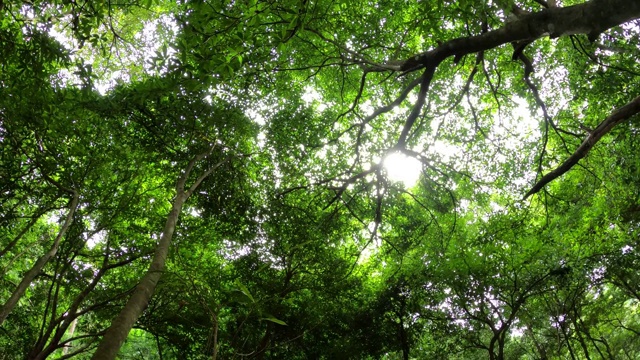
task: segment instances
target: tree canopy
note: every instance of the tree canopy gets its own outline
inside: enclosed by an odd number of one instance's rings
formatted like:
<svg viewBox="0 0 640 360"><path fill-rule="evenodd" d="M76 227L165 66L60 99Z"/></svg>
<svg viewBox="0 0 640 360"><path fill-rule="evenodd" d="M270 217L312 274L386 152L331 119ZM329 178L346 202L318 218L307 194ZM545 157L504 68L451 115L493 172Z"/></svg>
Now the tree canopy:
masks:
<svg viewBox="0 0 640 360"><path fill-rule="evenodd" d="M0 0L0 359L581 359L635 359L640 357L640 67L640 0L524 0L458 1L234 0L180 1Z"/></svg>

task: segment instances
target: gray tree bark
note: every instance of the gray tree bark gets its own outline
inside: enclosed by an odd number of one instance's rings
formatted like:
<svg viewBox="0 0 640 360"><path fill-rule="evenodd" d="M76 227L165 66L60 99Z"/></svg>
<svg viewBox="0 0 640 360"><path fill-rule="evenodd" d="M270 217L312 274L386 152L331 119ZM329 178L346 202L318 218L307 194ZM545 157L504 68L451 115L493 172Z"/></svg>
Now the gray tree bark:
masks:
<svg viewBox="0 0 640 360"><path fill-rule="evenodd" d="M65 221L57 235L50 249L42 256L38 259L32 267L23 277L20 283L0 310L0 324L1 326L8 316L13 310L25 292L37 275L41 272L44 267L56 254L62 239L73 221L73 217L79 202L79 194L74 190L68 190L72 195L67 215Z"/></svg>
<svg viewBox="0 0 640 360"><path fill-rule="evenodd" d="M148 304L162 275L177 222L184 204L191 194L195 191L202 181L221 165L230 159L230 156L216 164L203 173L188 190L185 190L185 184L196 163L209 155L210 151L199 155L192 159L179 179L176 187L177 193L164 227L162 235L156 249L149 268L138 284L124 307L108 329L94 354L92 360L114 360L133 326Z"/></svg>

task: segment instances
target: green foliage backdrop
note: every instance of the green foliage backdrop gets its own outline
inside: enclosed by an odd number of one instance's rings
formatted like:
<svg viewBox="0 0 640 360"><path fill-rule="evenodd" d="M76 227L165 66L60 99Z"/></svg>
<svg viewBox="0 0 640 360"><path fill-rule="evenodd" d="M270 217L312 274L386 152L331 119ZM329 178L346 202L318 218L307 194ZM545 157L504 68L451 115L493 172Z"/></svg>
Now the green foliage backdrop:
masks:
<svg viewBox="0 0 640 360"><path fill-rule="evenodd" d="M640 355L640 124L640 0L363 1L327 0L164 1L0 0L0 359L557 359L637 359ZM383 160L395 153L417 160L421 176L414 185L396 181Z"/></svg>

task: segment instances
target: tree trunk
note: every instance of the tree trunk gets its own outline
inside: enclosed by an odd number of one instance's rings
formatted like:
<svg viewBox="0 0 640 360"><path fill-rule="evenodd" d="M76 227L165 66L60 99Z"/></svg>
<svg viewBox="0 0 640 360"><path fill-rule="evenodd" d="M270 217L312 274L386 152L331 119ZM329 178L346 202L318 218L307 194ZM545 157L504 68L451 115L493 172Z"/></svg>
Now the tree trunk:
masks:
<svg viewBox="0 0 640 360"><path fill-rule="evenodd" d="M271 327L272 327L270 323L267 323L267 325L265 333L260 342L256 351L256 359L260 360L264 359L266 353L269 347L269 345L271 338Z"/></svg>
<svg viewBox="0 0 640 360"><path fill-rule="evenodd" d="M399 334L401 342L402 354L403 360L409 360L410 348L409 340L406 332L403 319L402 314L399 313L395 314L399 317Z"/></svg>
<svg viewBox="0 0 640 360"><path fill-rule="evenodd" d="M168 253L172 237L182 208L189 195L183 191L177 194L164 227L163 233L158 244L150 266L148 270L136 287L132 295L126 304L107 331L92 358L92 360L108 360L115 359L118 353L120 348L126 339L131 329L148 304L155 290L157 284L162 274Z"/></svg>
<svg viewBox="0 0 640 360"><path fill-rule="evenodd" d="M55 239L50 249L43 256L39 258L29 271L24 275L22 280L18 286L0 310L0 325L2 325L5 320L15 307L22 296L35 278L42 270L49 260L53 258L56 254L62 239L73 221L73 217L79 202L79 195L76 191L72 191L73 196L69 207L69 211L63 225Z"/></svg>
<svg viewBox="0 0 640 360"><path fill-rule="evenodd" d="M45 208L40 210L34 214L29 222L14 238L14 239L1 250L0 251L0 258L2 257L13 248L26 233L33 227L43 214L50 210L50 208Z"/></svg>
<svg viewBox="0 0 640 360"><path fill-rule="evenodd" d="M75 332L75 330L77 323L77 318L75 318L71 323L70 328L69 326L68 337L72 339ZM68 345L64 347L63 351L63 355L65 355L69 353L71 348L73 347L72 342L68 342L70 343Z"/></svg>
<svg viewBox="0 0 640 360"><path fill-rule="evenodd" d="M213 329L212 339L213 345L213 349L211 357L211 360L215 360L217 359L218 351L218 334L219 328L218 315L220 307L221 306L218 306L215 313L211 310L212 323Z"/></svg>
<svg viewBox="0 0 640 360"><path fill-rule="evenodd" d="M108 329L93 356L91 360L114 360L133 326L148 304L162 275L172 238L182 207L191 194L197 189L201 182L217 168L227 161L231 159L231 155L211 167L198 177L190 188L185 191L185 184L196 163L210 155L215 145L208 152L195 156L189 163L177 183L176 190L176 196L164 227L163 233L157 246L150 267L136 287L132 295L124 307Z"/></svg>
<svg viewBox="0 0 640 360"><path fill-rule="evenodd" d="M78 317L78 309L88 295L92 292L109 269L130 263L133 259L126 260L121 262L110 265L108 261L109 259L108 248L102 266L88 286L80 293L79 293L63 316L49 322L46 332L41 332L40 338L27 357L27 359L34 360L44 360L56 350L60 347L60 343L68 329L69 331L67 338L73 338ZM66 355L71 347L72 341L64 348L63 355Z"/></svg>

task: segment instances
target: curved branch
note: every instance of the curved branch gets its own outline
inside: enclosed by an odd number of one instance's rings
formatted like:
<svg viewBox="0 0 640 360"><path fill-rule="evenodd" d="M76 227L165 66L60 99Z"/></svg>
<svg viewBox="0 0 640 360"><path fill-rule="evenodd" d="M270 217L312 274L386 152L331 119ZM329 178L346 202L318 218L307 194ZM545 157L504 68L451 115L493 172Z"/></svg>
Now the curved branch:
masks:
<svg viewBox="0 0 640 360"><path fill-rule="evenodd" d="M457 38L446 42L434 49L414 56L404 61L400 66L400 71L409 72L432 66L436 67L447 58L452 56L459 58L465 55L491 49L505 44L521 41L532 41L547 36L553 38L577 34L586 34L593 37L610 28L640 17L640 2L625 0L593 0L587 3L561 8L550 8L520 16L516 20L508 22L501 28L474 36Z"/></svg>
<svg viewBox="0 0 640 360"><path fill-rule="evenodd" d="M426 96L432 79L435 72L436 66L430 66L426 68L424 73L421 78L422 80L417 100L412 111L406 121L396 146L399 148L404 148L407 142L409 133L420 113L425 102Z"/></svg>
<svg viewBox="0 0 640 360"><path fill-rule="evenodd" d="M15 289L10 297L0 309L0 325L5 321L8 316L13 310L35 278L39 275L44 267L56 254L62 240L73 221L75 212L78 208L80 197L79 193L75 190L66 188L58 183L49 178L58 187L64 190L72 193L72 197L70 201L66 218L57 235L50 249L35 262L31 269L26 272L17 288Z"/></svg>
<svg viewBox="0 0 640 360"><path fill-rule="evenodd" d="M591 149L601 138L612 130L617 125L635 115L640 113L640 95L627 104L617 109L608 117L600 123L565 162L554 170L548 173L544 176L525 194L524 199L540 191L545 185L569 171L573 166L577 164L579 160L585 157Z"/></svg>

